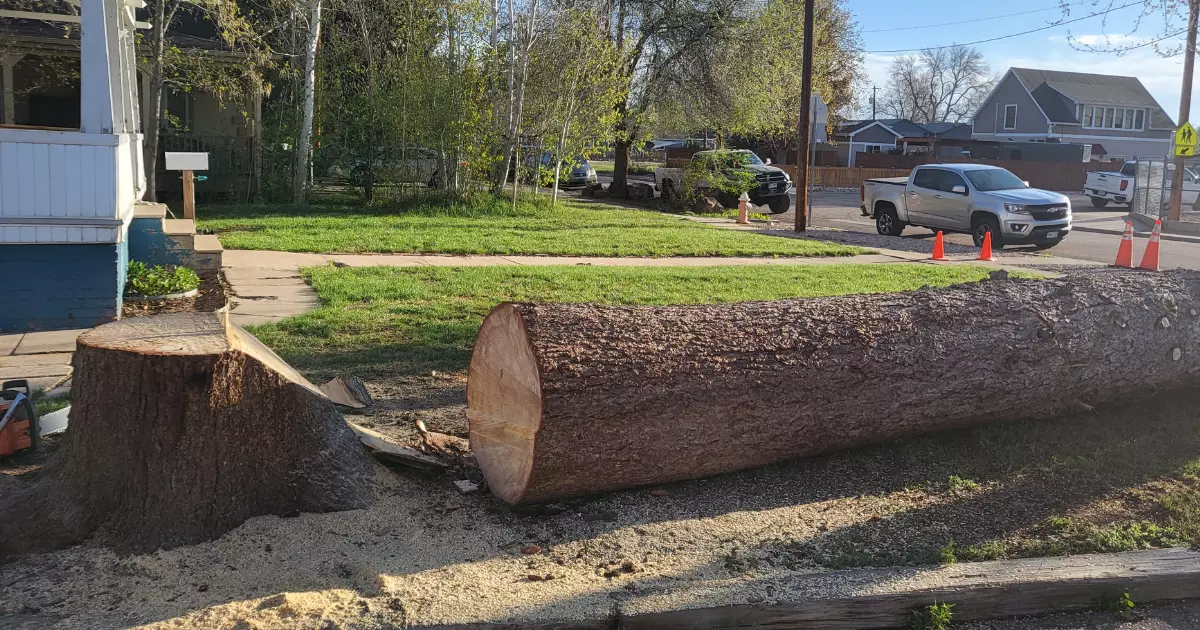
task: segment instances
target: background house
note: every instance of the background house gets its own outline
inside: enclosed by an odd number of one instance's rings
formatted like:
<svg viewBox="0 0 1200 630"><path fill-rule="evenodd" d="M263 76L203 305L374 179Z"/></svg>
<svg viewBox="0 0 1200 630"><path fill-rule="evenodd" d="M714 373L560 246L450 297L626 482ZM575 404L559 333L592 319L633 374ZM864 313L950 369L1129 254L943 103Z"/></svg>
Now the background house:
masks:
<svg viewBox="0 0 1200 630"><path fill-rule="evenodd" d="M69 25L22 19L2 19L0 23L0 88L4 103L0 110L0 126L78 131L80 125L80 50L79 29ZM163 160L165 151L197 151L210 153L210 171L205 174L209 179L197 192L232 199L247 198L255 181L253 120L262 115L259 101L243 104L220 101L216 96L197 90L189 92L172 90L169 86L164 89L164 108L167 114L161 118L155 198L178 199L182 185L178 173L165 172ZM183 50L202 50L213 58L241 62L241 55L224 49L220 41L183 33L171 33L171 44ZM148 106L148 73L139 69L138 101L144 114Z"/></svg>
<svg viewBox="0 0 1200 630"><path fill-rule="evenodd" d="M1137 78L1105 75L1018 68L1009 68L973 118L973 137L980 140L1072 143L1093 145L1092 155L1103 155L1109 159L1129 159L1135 157L1162 157L1169 154L1175 123Z"/></svg>
<svg viewBox="0 0 1200 630"><path fill-rule="evenodd" d="M957 149L952 148L946 141L971 139L971 128L970 124L952 123L937 123L919 124L905 119L881 119L875 120L846 121L839 124L831 139L837 144L836 166L857 166L857 153L896 153L900 154L923 153L945 153L956 154Z"/></svg>

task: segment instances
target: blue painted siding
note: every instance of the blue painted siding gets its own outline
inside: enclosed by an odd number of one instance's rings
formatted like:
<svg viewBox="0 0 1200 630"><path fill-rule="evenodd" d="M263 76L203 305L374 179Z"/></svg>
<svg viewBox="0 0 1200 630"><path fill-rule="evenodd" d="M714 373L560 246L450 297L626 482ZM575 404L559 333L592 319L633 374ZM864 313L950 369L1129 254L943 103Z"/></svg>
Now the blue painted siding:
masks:
<svg viewBox="0 0 1200 630"><path fill-rule="evenodd" d="M115 244L80 244L0 245L0 332L12 332L91 327L118 319L121 307L128 255L128 244L124 242Z"/></svg>
<svg viewBox="0 0 1200 630"><path fill-rule="evenodd" d="M131 223L128 236L129 250L129 258L138 261L151 265L167 264L176 265L184 264L188 251L181 246L163 232L163 221L158 218L134 218Z"/></svg>

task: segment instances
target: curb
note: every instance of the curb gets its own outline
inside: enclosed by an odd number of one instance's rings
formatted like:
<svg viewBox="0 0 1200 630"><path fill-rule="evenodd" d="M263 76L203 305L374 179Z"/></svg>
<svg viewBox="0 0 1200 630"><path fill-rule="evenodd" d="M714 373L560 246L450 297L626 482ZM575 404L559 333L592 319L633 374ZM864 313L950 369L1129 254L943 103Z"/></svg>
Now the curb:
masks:
<svg viewBox="0 0 1200 630"><path fill-rule="evenodd" d="M1165 232L1161 234L1161 240L1198 244L1200 244L1200 237L1169 234ZM1073 226L1071 231L1096 233L1109 234L1119 236L1123 235L1123 230L1116 230L1101 228ZM1148 231L1142 231L1135 229L1134 235L1138 237L1148 237L1152 234Z"/></svg>

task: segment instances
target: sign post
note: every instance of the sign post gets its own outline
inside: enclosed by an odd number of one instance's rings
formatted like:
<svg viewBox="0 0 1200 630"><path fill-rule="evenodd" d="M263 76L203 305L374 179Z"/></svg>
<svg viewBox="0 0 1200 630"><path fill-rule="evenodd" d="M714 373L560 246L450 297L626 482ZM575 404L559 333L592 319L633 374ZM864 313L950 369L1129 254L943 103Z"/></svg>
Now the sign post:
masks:
<svg viewBox="0 0 1200 630"><path fill-rule="evenodd" d="M165 157L165 166L168 171L182 171L183 189L183 218L188 219L195 219L194 182L194 170L208 170L208 154L196 152L166 152Z"/></svg>

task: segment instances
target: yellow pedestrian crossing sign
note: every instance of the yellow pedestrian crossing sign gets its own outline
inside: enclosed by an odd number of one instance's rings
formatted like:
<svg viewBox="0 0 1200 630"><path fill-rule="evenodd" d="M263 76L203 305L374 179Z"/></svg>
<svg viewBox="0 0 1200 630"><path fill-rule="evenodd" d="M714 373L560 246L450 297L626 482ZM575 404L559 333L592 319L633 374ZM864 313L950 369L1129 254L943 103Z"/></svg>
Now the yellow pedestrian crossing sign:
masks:
<svg viewBox="0 0 1200 630"><path fill-rule="evenodd" d="M1198 137L1196 128L1192 126L1190 122L1187 122L1178 128L1174 135L1175 155L1178 156L1190 157L1194 155L1200 137Z"/></svg>

